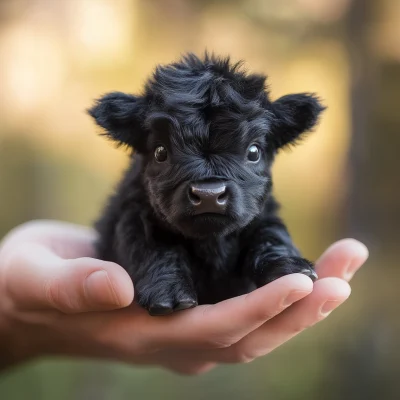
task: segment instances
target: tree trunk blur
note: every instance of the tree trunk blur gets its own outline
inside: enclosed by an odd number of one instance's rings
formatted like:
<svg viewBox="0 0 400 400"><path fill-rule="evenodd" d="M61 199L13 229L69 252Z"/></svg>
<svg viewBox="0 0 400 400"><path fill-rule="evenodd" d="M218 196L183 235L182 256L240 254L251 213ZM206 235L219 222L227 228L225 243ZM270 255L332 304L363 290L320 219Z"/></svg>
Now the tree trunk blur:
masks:
<svg viewBox="0 0 400 400"><path fill-rule="evenodd" d="M374 51L371 45L371 39L374 34L372 30L380 9L374 0L353 0L345 22L350 65L351 82L350 93L351 98L352 138L348 164L349 170L347 213L347 233L365 241L372 251L385 255L396 250L398 245L394 240L397 236L400 213L400 192L398 164L400 144L400 114L398 110L400 87L400 64L392 61L383 60Z"/></svg>
<svg viewBox="0 0 400 400"><path fill-rule="evenodd" d="M345 39L348 49L351 83L350 87L351 121L351 143L348 159L348 193L345 216L346 234L361 240L368 245L375 267L380 261L381 274L389 274L391 265L395 265L400 218L399 152L400 146L400 113L398 109L400 98L400 63L383 59L372 47L371 40L383 4L370 0L352 0L350 8L345 20L346 35ZM397 398L394 388L398 386L394 373L394 364L382 356L391 346L391 337L392 333L382 321L386 311L392 307L380 300L382 287L377 284L370 291L371 295L364 300L368 313L358 325L362 326L355 338L351 339L336 356L341 360L336 364L347 367L336 370L334 381L339 383L328 397L332 399L340 398L358 400L393 399ZM388 286L382 290L389 290Z"/></svg>

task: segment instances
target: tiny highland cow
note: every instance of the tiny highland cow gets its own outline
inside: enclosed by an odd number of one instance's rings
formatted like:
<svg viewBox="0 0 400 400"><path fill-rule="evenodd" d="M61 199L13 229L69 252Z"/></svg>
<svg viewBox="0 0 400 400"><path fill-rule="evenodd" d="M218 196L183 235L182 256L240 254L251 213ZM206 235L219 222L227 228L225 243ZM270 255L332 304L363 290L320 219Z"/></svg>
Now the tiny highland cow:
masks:
<svg viewBox="0 0 400 400"><path fill-rule="evenodd" d="M97 249L99 258L118 263L126 269L134 283L136 301L152 315L162 315L204 304L214 303L249 292L287 274L303 273L315 281L317 277L311 262L301 257L278 213L278 205L272 194L271 166L278 151L286 146L295 144L315 125L324 108L314 94L303 93L286 95L272 102L266 87L266 76L246 73L240 63L231 63L229 59L207 54L201 58L189 53L178 62L157 67L140 96L117 92L106 94L88 111L107 137L132 150L130 165L95 226L99 234Z"/></svg>

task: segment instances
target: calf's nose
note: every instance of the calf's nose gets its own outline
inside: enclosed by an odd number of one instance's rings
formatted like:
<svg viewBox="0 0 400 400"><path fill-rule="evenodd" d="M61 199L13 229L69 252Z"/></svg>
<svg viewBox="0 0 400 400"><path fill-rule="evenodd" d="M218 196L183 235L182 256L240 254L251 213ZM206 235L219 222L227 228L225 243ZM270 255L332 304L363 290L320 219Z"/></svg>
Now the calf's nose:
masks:
<svg viewBox="0 0 400 400"><path fill-rule="evenodd" d="M195 214L212 213L224 214L228 201L227 189L226 185L220 182L208 182L204 183L194 183L189 186L189 201L194 207Z"/></svg>

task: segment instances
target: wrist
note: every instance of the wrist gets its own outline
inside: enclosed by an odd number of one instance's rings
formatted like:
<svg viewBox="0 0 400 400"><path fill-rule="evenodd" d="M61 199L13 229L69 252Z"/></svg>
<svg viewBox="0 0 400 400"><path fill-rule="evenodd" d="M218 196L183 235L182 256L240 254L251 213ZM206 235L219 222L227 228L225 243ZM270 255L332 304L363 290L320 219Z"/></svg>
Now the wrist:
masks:
<svg viewBox="0 0 400 400"><path fill-rule="evenodd" d="M14 354L14 341L11 328L8 322L4 318L0 316L0 369L5 368L12 365L16 363L16 354Z"/></svg>
<svg viewBox="0 0 400 400"><path fill-rule="evenodd" d="M26 330L20 322L11 320L5 316L0 314L0 369L8 368L28 360L36 356L37 350L32 342L32 338L28 330Z"/></svg>

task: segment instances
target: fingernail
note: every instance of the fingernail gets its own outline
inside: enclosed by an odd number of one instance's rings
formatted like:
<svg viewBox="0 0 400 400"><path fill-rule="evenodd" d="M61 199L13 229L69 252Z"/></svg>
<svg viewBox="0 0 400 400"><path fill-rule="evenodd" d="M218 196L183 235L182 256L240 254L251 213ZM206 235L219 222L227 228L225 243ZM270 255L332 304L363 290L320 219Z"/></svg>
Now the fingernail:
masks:
<svg viewBox="0 0 400 400"><path fill-rule="evenodd" d="M100 270L92 273L86 278L85 283L85 292L88 299L92 303L103 305L119 305L118 297L115 292L111 282L106 271Z"/></svg>
<svg viewBox="0 0 400 400"><path fill-rule="evenodd" d="M357 263L354 262L354 260L351 260L349 263L349 265L344 275L345 280L349 281L353 276L357 270Z"/></svg>
<svg viewBox="0 0 400 400"><path fill-rule="evenodd" d="M306 291L294 291L289 294L283 302L283 307L286 308L293 304L295 302L301 299L306 295L310 293Z"/></svg>
<svg viewBox="0 0 400 400"><path fill-rule="evenodd" d="M368 259L369 255L369 251L367 247L363 244L359 242L356 242L358 247L358 251L356 255L353 255L353 258L349 261L344 277L346 280L350 280L364 262Z"/></svg>
<svg viewBox="0 0 400 400"><path fill-rule="evenodd" d="M342 302L336 301L328 301L321 307L320 312L323 316L326 316L330 314L333 310L339 306Z"/></svg>

